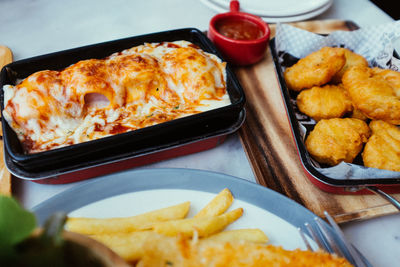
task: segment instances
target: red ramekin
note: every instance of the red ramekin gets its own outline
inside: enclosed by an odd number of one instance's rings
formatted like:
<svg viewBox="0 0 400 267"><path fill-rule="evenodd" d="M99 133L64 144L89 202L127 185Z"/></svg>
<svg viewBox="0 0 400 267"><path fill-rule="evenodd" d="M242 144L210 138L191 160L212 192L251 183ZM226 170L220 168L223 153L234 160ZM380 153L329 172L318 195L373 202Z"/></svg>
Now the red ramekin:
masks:
<svg viewBox="0 0 400 267"><path fill-rule="evenodd" d="M238 66L243 66L253 64L261 60L264 56L267 50L268 43L270 36L270 29L267 23L263 21L260 17L247 13L239 11L239 2L235 0L230 1L230 12L218 14L211 19L209 26L208 36L227 61L232 64ZM253 40L236 40L225 36L218 32L216 28L217 23L223 20L247 20L257 25L262 30L263 34L260 38Z"/></svg>

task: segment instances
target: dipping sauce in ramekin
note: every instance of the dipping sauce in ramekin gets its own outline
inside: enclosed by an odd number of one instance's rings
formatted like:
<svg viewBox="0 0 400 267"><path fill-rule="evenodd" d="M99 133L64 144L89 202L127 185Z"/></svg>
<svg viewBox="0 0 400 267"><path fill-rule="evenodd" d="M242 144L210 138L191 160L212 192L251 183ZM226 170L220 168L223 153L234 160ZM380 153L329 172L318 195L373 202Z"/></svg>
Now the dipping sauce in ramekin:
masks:
<svg viewBox="0 0 400 267"><path fill-rule="evenodd" d="M221 34L229 38L237 40L255 40L260 38L263 36L263 32L258 25L248 20L239 19L233 19L229 18L224 20L218 21L215 26L217 31Z"/></svg>
<svg viewBox="0 0 400 267"><path fill-rule="evenodd" d="M218 14L211 19L209 26L208 36L222 54L225 60L234 65L241 66L253 64L261 60L264 56L266 52L270 35L270 29L267 23L263 21L260 17L244 12L239 12L239 2L235 0L230 1L230 12Z"/></svg>

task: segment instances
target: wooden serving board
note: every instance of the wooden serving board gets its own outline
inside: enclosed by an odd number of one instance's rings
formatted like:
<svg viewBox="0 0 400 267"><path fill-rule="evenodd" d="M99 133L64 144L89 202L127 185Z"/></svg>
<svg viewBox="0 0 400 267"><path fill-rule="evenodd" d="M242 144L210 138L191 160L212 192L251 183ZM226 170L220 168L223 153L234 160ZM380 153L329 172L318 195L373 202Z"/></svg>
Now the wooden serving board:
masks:
<svg viewBox="0 0 400 267"><path fill-rule="evenodd" d="M292 135L290 127L271 55L268 50L266 57L260 62L252 66L236 68L235 71L244 89L247 100L246 104L247 118L239 132L243 146L251 163L257 182L262 185L281 193L301 204L315 213L323 218L323 210L328 211L339 223L385 215L397 212L395 208L378 195L343 195L327 193L322 191L311 183L303 171ZM350 21L325 20L323 21L313 21L290 23L294 26L318 33L328 33L335 30L353 30L359 27ZM275 33L275 25L271 25L272 38ZM393 194L395 198L400 199L400 194Z"/></svg>
<svg viewBox="0 0 400 267"><path fill-rule="evenodd" d="M11 193L11 175L8 171L5 165L3 158L4 153L3 152L3 144L4 143L0 142L0 195L3 194L10 195ZM9 64L7 63L11 63L13 58L11 50L8 47L0 45L0 70L1 70L3 66ZM0 123L0 133L3 133L2 132L1 125ZM0 135L0 139L1 138L1 134Z"/></svg>

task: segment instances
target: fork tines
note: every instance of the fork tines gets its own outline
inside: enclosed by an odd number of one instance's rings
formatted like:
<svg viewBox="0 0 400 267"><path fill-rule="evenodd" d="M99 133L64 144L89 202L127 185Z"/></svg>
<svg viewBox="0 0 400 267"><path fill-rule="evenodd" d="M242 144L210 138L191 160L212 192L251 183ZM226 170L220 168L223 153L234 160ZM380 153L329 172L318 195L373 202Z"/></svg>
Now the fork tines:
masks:
<svg viewBox="0 0 400 267"><path fill-rule="evenodd" d="M314 251L319 249L327 251L329 253L335 254L341 257L344 257L357 267L371 266L366 264L352 245L348 243L343 233L332 217L325 211L324 213L331 227L331 229L319 218L315 216L313 224L305 223L305 226L311 237L315 242L319 248L313 248L303 231L299 228L298 228L300 235L304 242L308 250Z"/></svg>

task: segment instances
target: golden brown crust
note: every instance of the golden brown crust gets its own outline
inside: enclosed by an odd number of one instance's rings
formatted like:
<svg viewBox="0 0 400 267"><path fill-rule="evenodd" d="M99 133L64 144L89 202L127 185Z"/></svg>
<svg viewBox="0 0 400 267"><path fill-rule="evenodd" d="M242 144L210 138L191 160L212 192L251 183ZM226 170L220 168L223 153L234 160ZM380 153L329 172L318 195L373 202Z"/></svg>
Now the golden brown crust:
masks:
<svg viewBox="0 0 400 267"><path fill-rule="evenodd" d="M358 109L370 119L381 120L387 121L396 124L400 124L400 96L398 94L400 82L400 73L388 70L382 71L365 67L356 66L349 69L344 75L342 80L344 86L348 91L354 105Z"/></svg>
<svg viewBox="0 0 400 267"><path fill-rule="evenodd" d="M354 108L354 104L353 106L353 111L350 117L352 118L359 119L364 121L368 120L368 117L359 110L360 109Z"/></svg>
<svg viewBox="0 0 400 267"><path fill-rule="evenodd" d="M370 126L372 130L372 135L366 144L362 155L365 166L374 168L390 170L395 171L400 171L400 129L396 126L386 122L382 121L371 121Z"/></svg>
<svg viewBox="0 0 400 267"><path fill-rule="evenodd" d="M319 121L315 126L312 132L311 131L305 142L307 149L314 159L321 163L324 163L333 166L338 164L342 161L350 163L352 162L362 149L364 144L368 139L370 135L370 130L367 124L361 120L350 118L336 118L332 119Z"/></svg>
<svg viewBox="0 0 400 267"><path fill-rule="evenodd" d="M353 52L350 50L346 48L338 48L344 51L345 59L346 57L346 62L342 69L332 77L332 82L337 83L341 83L342 81L342 77L346 71L350 68L354 66L359 66L368 67L368 61L362 56L358 54Z"/></svg>
<svg viewBox="0 0 400 267"><path fill-rule="evenodd" d="M339 266L353 266L346 260L324 252L316 252L297 250L291 251L285 250L281 247L244 242L237 242L233 243L204 241L194 242L190 240L179 238L170 238L160 237L159 241L146 244L145 255L137 265L141 267L154 266L172 266L177 267L181 266L188 267L223 267L228 266L233 267L274 266L278 267L283 266L326 266L330 267Z"/></svg>
<svg viewBox="0 0 400 267"><path fill-rule="evenodd" d="M324 47L323 48L310 54L304 58L300 59L296 64L286 69L284 73L284 78L289 89L296 91L300 91L304 89L323 85L329 82L335 74L341 70L345 63L345 58L344 51L338 48Z"/></svg>
<svg viewBox="0 0 400 267"><path fill-rule="evenodd" d="M392 88L394 92L397 97L400 97L400 72L388 69L383 69L376 67L374 68L372 68L372 73L373 71L375 77L379 77L384 79L385 81L389 83Z"/></svg>
<svg viewBox="0 0 400 267"><path fill-rule="evenodd" d="M311 117L315 120L318 121L322 119L338 118L343 117L346 113L350 113L353 109L353 106L347 92L343 87L334 85L326 85L322 87L314 87L301 91L297 97L297 105L300 111L305 114Z"/></svg>

